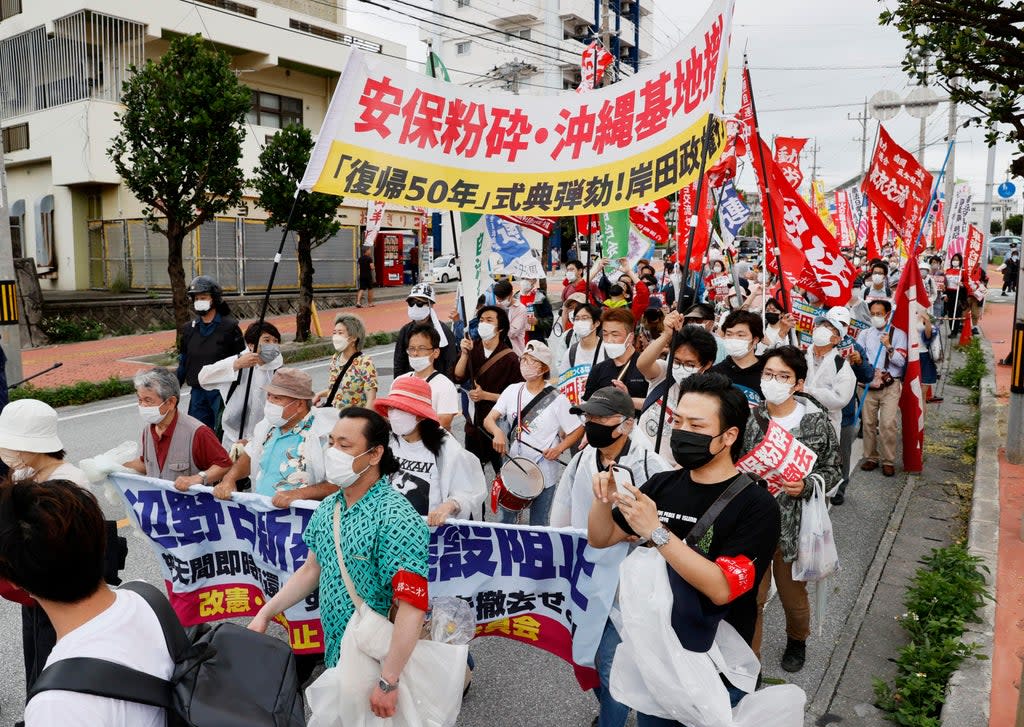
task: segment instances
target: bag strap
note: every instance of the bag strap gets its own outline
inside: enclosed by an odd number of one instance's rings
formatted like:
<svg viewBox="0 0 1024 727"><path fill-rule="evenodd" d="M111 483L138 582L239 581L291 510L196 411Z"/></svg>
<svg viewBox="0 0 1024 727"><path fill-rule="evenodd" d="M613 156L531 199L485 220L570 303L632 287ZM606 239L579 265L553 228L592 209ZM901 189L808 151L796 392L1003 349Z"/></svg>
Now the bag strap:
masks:
<svg viewBox="0 0 1024 727"><path fill-rule="evenodd" d="M552 394L557 392L554 387L547 385L535 396L518 412L511 425L510 433L514 435L517 426L521 420L525 421L528 414L544 399L548 398Z"/></svg>
<svg viewBox="0 0 1024 727"><path fill-rule="evenodd" d="M511 348L506 348L494 355L483 364L476 374L477 378L481 376L498 361L506 356L515 353Z"/></svg>
<svg viewBox="0 0 1024 727"><path fill-rule="evenodd" d="M438 376L442 375L441 372L435 370L434 372L429 375L426 379L428 383Z"/></svg>
<svg viewBox="0 0 1024 727"><path fill-rule="evenodd" d="M706 533L728 504L745 489L754 482L746 473L741 473L712 504L698 520L684 539L691 548L695 548Z"/></svg>
<svg viewBox="0 0 1024 727"><path fill-rule="evenodd" d="M225 406L230 400L241 382L243 372L240 368L235 379L231 384L227 393L224 399ZM250 381L252 376L252 366L248 370Z"/></svg>
<svg viewBox="0 0 1024 727"><path fill-rule="evenodd" d="M39 693L52 690L68 691L139 703L169 710L174 709L173 688L170 682L147 673L105 659L82 657L74 657L57 661L43 670L28 693L26 703Z"/></svg>
<svg viewBox="0 0 1024 727"><path fill-rule="evenodd" d="M119 590L124 589L131 591L142 597L154 612L159 622L164 635L167 648L173 660L177 662L189 645L186 633L177 615L164 595L154 586L144 581L130 581L119 586Z"/></svg>
<svg viewBox="0 0 1024 727"><path fill-rule="evenodd" d="M360 596L346 568L342 552L340 537L340 526L341 506L340 502L336 502L333 517L333 527L334 543L340 572L347 591L354 606L356 611L359 611L364 602Z"/></svg>
<svg viewBox="0 0 1024 727"><path fill-rule="evenodd" d="M575 362L579 344L576 342L571 345L568 352L568 359L571 367L575 367Z"/></svg>
<svg viewBox="0 0 1024 727"><path fill-rule="evenodd" d="M345 363L334 382L328 396L326 402L322 407L327 408L331 406L342 381L349 368L356 358L360 356L362 352L357 350L350 359Z"/></svg>

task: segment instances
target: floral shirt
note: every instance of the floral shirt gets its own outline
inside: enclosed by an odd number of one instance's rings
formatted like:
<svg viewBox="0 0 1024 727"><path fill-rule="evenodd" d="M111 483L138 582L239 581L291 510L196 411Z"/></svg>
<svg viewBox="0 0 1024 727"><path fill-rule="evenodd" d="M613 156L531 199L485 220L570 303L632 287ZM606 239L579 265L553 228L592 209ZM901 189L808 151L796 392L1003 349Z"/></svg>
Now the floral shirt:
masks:
<svg viewBox="0 0 1024 727"><path fill-rule="evenodd" d="M405 600L425 610L427 606L426 585L429 532L426 524L403 495L392 488L387 477L382 477L349 509L342 490L327 498L317 507L302 537L320 565L319 594L320 617L324 633L325 663L328 668L337 665L342 636L355 609L341 576L334 543L333 518L336 505L341 507L340 539L346 567L357 592L374 611L386 616L395 597ZM412 588L423 590L411 596Z"/></svg>
<svg viewBox="0 0 1024 727"><path fill-rule="evenodd" d="M258 465L254 472L254 493L272 497L279 491L291 490L315 484L322 480L314 470L323 468L310 467L310 455L321 455L315 449L322 449L323 444L314 429L315 418L312 412L286 433L277 427L270 427L262 441L262 448L257 452L255 447L247 447L247 451ZM321 457L316 456L317 464Z"/></svg>
<svg viewBox="0 0 1024 727"><path fill-rule="evenodd" d="M377 390L378 386L376 369L370 357L360 352L347 370L334 398L333 404L338 410L353 406L360 407L367 407L368 397L368 392ZM328 391L332 389L337 378L347 361L342 352L338 352L331 359L329 370Z"/></svg>

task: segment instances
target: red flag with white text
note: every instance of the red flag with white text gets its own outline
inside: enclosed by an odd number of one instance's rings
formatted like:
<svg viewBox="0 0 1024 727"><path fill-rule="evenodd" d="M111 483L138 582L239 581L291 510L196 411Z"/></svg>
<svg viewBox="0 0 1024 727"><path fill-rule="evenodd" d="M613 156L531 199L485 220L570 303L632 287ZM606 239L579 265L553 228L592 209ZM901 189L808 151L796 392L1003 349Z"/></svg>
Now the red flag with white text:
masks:
<svg viewBox="0 0 1024 727"><path fill-rule="evenodd" d="M924 412L920 359L923 343L921 333L917 330L918 312L931 308L918 265L906 264L903 268L894 299L894 310L891 329L903 331L907 338L907 360L900 399L900 408L902 416L903 458L904 469L909 472L919 472L923 469Z"/></svg>
<svg viewBox="0 0 1024 727"><path fill-rule="evenodd" d="M697 226L688 266L691 271L700 271L703 266L703 261L708 245L710 230L710 221L714 211L708 190L709 184L699 185L699 180L679 190L678 199L678 213L677 248L680 262L684 256L689 236L692 215L697 214ZM696 200L698 186L702 186L700 204Z"/></svg>
<svg viewBox="0 0 1024 727"><path fill-rule="evenodd" d="M935 206L931 220L931 224L930 247L937 251L941 251L944 245L945 229L945 225L944 210L945 206L943 200L938 200L935 204Z"/></svg>
<svg viewBox="0 0 1024 727"><path fill-rule="evenodd" d="M878 142L867 174L862 183L862 188L872 204L876 205L889 221L896 233L908 247L915 244L922 220L930 200L932 181L932 175L919 164L914 156L896 144L884 128L880 126Z"/></svg>
<svg viewBox="0 0 1024 727"><path fill-rule="evenodd" d="M613 55L602 46L596 39L586 47L581 54L581 82L575 91L582 92L593 90L601 81L605 71L614 61Z"/></svg>
<svg viewBox="0 0 1024 727"><path fill-rule="evenodd" d="M747 74L744 70L741 97L741 102L739 110L735 116L738 123L736 139L736 154L741 157L746 155L748 150L752 151L752 141L755 133L752 98Z"/></svg>
<svg viewBox="0 0 1024 727"><path fill-rule="evenodd" d="M579 215L575 217L576 221L577 235L586 236L597 233L600 229L599 220L599 215Z"/></svg>
<svg viewBox="0 0 1024 727"><path fill-rule="evenodd" d="M717 189L723 186L727 181L735 179L737 172L737 164L738 156L743 156L738 151L742 144L745 154L746 146L740 136L742 132L740 122L729 118L726 122L726 145L717 163L706 172L705 179L712 189Z"/></svg>
<svg viewBox="0 0 1024 727"><path fill-rule="evenodd" d="M641 233L658 244L663 244L668 241L669 233L666 216L671 204L667 198L662 198L630 209L629 215L630 221Z"/></svg>
<svg viewBox="0 0 1024 727"><path fill-rule="evenodd" d="M552 218L536 216L525 216L499 215L500 219L512 222L526 228L546 236L550 234L556 223L556 219Z"/></svg>
<svg viewBox="0 0 1024 727"><path fill-rule="evenodd" d="M775 159L780 169L787 180L794 188L799 188L803 180L803 174L800 168L800 155L808 139L806 138L784 137L775 137Z"/></svg>

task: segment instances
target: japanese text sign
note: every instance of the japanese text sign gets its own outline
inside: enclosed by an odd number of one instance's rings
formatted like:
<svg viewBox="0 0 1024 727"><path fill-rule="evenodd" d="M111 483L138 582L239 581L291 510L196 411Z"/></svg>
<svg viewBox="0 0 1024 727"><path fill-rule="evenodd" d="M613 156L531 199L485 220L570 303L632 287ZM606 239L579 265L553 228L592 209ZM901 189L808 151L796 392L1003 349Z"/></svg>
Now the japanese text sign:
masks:
<svg viewBox="0 0 1024 727"><path fill-rule="evenodd" d="M817 455L776 422L770 421L764 439L736 463L736 468L756 478L767 480L769 492L774 495L780 491L783 482L794 482L805 478L812 470L817 459Z"/></svg>
<svg viewBox="0 0 1024 727"><path fill-rule="evenodd" d="M968 232L968 220L971 212L972 194L970 184L962 183L955 186L952 200L945 211L947 220L944 238L949 255L958 253L963 255Z"/></svg>
<svg viewBox="0 0 1024 727"><path fill-rule="evenodd" d="M700 171L708 114L719 114L734 0L714 0L706 14L674 50L646 69L618 83L586 93L568 93L555 96L521 96L450 84L427 78L377 57L353 50L337 86L300 188L349 197L373 198L400 205L421 205L477 214L563 216L630 208L664 197L694 180ZM716 124L706 163L715 163L725 142L724 124Z"/></svg>
<svg viewBox="0 0 1024 727"><path fill-rule="evenodd" d="M869 199L888 219L898 235L909 245L913 245L930 199L932 176L911 154L896 144L884 128L880 126L878 143L867 175L862 184L862 189Z"/></svg>
<svg viewBox="0 0 1024 727"><path fill-rule="evenodd" d="M964 269L968 278L973 276L982 258L984 236L981 231L973 225L968 225L968 230L965 247L964 258Z"/></svg>

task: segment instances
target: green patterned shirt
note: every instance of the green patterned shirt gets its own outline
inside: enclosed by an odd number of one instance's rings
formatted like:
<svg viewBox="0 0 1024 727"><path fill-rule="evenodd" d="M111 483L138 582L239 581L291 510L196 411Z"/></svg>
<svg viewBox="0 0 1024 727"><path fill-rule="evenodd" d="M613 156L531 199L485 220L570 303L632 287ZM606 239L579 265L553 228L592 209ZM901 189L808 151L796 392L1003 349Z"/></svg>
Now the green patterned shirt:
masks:
<svg viewBox="0 0 1024 727"><path fill-rule="evenodd" d="M377 481L358 502L348 509L342 490L322 501L314 513L303 535L304 540L317 559L321 567L319 605L324 637L326 667L337 665L342 635L355 609L341 577L334 544L333 515L336 503L341 503L341 543L347 569L359 595L378 613L387 615L393 600L393 578L401 570L426 579L429 533L426 523L416 512L405 497L391 487L387 477Z"/></svg>

